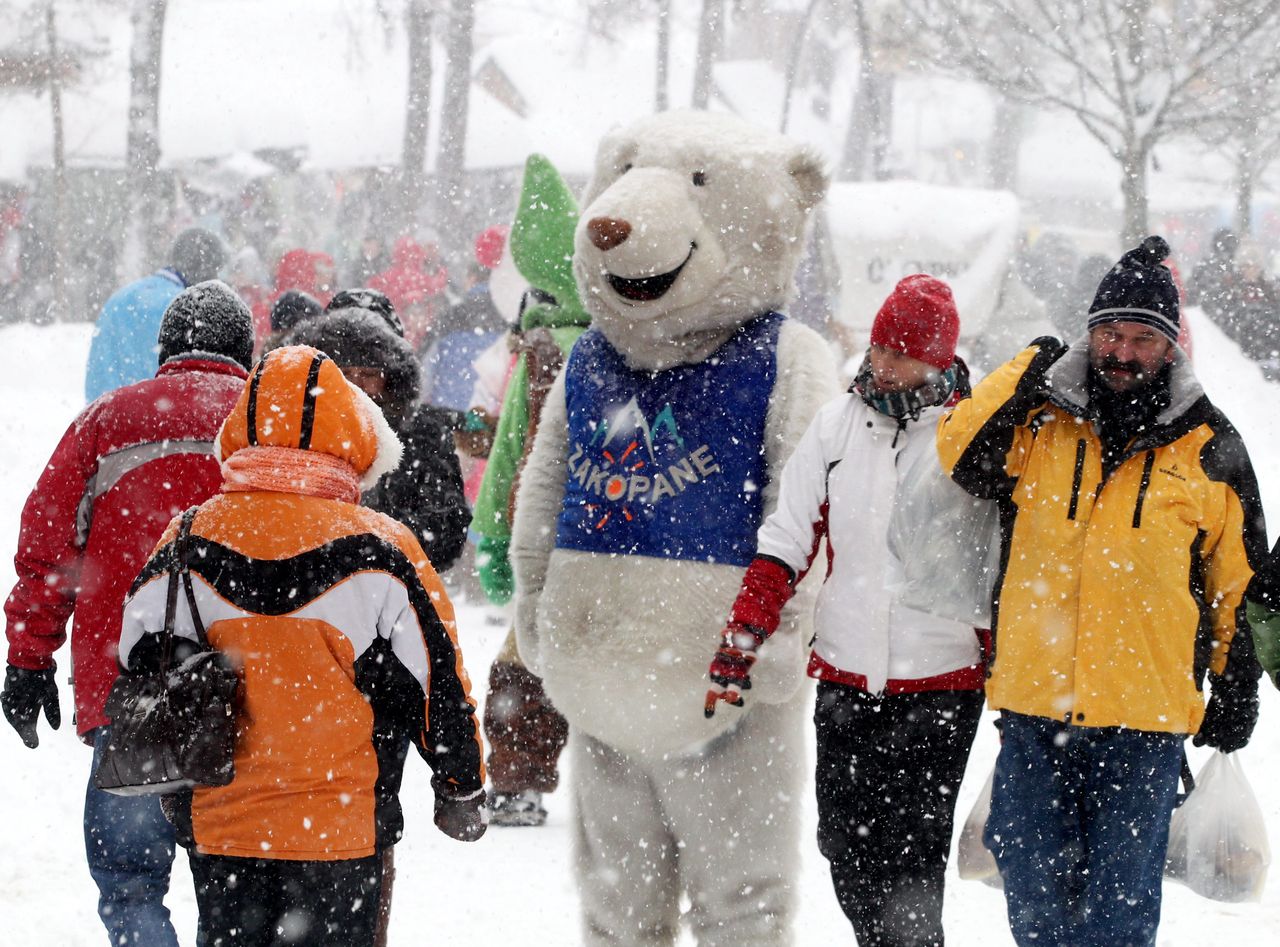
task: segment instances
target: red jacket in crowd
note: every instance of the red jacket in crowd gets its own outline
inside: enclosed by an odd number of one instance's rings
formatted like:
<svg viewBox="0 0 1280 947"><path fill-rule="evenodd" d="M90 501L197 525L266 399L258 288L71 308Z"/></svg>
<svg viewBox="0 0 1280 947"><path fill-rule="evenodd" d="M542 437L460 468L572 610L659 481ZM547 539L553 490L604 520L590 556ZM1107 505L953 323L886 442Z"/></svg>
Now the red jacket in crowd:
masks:
<svg viewBox="0 0 1280 947"><path fill-rule="evenodd" d="M90 404L66 431L24 506L16 558L17 583L5 604L10 664L33 671L53 667L54 654L66 639L66 621L74 614L71 651L77 730L81 735L104 724L103 705L117 673L117 649L125 596L172 517L216 494L221 484L220 466L213 456L213 440L244 386L246 370L231 361L188 357L165 363L155 377L111 392Z"/></svg>

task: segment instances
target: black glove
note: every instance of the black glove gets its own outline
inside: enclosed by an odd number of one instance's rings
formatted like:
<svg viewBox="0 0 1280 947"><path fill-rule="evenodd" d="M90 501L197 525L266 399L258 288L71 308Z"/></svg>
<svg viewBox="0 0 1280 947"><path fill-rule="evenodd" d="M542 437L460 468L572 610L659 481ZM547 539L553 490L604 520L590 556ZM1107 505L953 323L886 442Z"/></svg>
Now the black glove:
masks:
<svg viewBox="0 0 1280 947"><path fill-rule="evenodd" d="M1197 746L1207 745L1224 753L1234 752L1247 745L1257 720L1259 707L1256 680L1230 679L1213 677L1210 697L1202 724L1192 743Z"/></svg>
<svg viewBox="0 0 1280 947"><path fill-rule="evenodd" d="M1020 396L1038 400L1047 392L1045 377L1050 367L1067 352L1068 348L1062 341L1052 336L1042 336L1033 340L1030 344L1038 347L1038 351L1019 380L1017 389Z"/></svg>
<svg viewBox="0 0 1280 947"><path fill-rule="evenodd" d="M60 727L61 716L54 668L39 670L30 670L8 665L3 690L0 694L0 705L7 720L30 749L38 746L37 721L42 707L50 727L55 730Z"/></svg>
<svg viewBox="0 0 1280 947"><path fill-rule="evenodd" d="M477 840L485 834L487 827L487 813L485 809L486 794L482 788L466 795L454 795L450 788L437 789L435 800L434 819L437 828L443 833L456 840L468 842Z"/></svg>

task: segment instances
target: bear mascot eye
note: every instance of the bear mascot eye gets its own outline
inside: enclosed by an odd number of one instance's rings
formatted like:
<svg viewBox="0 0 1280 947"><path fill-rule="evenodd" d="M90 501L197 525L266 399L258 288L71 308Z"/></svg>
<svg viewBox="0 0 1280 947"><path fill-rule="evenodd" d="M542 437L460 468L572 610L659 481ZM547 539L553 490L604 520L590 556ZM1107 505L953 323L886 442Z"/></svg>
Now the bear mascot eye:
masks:
<svg viewBox="0 0 1280 947"><path fill-rule="evenodd" d="M633 164L628 162L622 166L621 173L623 176L627 173L633 168Z"/></svg>
<svg viewBox="0 0 1280 947"><path fill-rule="evenodd" d="M692 184L697 187L702 187L706 185L706 175L704 171L698 170L700 171L694 171L691 176Z"/></svg>

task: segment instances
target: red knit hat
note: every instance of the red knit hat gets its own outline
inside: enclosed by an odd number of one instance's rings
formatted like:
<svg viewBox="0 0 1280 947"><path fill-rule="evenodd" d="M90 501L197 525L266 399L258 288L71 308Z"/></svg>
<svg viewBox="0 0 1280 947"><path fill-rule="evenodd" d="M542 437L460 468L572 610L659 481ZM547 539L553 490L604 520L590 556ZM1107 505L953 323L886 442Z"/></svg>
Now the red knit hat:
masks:
<svg viewBox="0 0 1280 947"><path fill-rule="evenodd" d="M886 299L876 316L871 332L870 345L891 348L943 371L953 363L959 332L959 317L951 290L947 284L927 274L915 274L903 278Z"/></svg>

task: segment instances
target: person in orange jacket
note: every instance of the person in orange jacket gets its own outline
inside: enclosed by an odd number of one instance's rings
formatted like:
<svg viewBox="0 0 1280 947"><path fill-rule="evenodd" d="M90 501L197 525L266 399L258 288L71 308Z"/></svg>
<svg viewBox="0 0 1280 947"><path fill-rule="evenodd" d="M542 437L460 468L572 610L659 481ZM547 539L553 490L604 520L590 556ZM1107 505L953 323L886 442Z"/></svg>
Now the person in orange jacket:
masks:
<svg viewBox="0 0 1280 947"><path fill-rule="evenodd" d="M397 796L405 733L434 770L435 823L458 840L476 840L485 832L483 750L450 602L412 530L359 504L360 493L399 462L401 447L380 411L324 353L307 346L277 348L259 361L216 441L223 472L222 494L199 506L192 523L188 559L198 612L211 646L230 655L242 678L234 779L228 786L197 788L170 807L180 840L189 847L203 943L267 943L282 923L308 943L372 944L381 883L379 847L402 833L403 821ZM174 565L176 520L136 581L125 610L119 658L125 673L156 666L169 569ZM174 633L196 640L191 610L179 606Z"/></svg>

